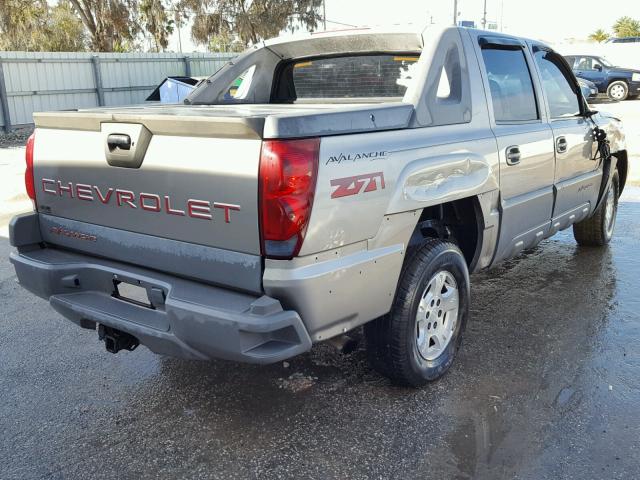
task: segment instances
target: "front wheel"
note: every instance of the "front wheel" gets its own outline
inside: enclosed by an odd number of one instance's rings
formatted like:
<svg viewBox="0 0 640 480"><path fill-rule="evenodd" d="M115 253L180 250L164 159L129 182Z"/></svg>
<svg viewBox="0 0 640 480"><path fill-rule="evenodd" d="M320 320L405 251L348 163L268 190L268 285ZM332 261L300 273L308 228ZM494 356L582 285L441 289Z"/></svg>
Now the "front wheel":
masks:
<svg viewBox="0 0 640 480"><path fill-rule="evenodd" d="M616 221L618 204L619 190L619 178L618 171L615 170L611 179L611 183L606 193L606 197L592 216L578 223L574 224L573 229L574 237L579 245L586 246L603 246L609 243L612 237Z"/></svg>
<svg viewBox="0 0 640 480"><path fill-rule="evenodd" d="M469 313L469 276L464 256L455 244L437 239L429 239L411 256L401 275L392 309L388 314L364 325L367 344L367 354L373 367L395 383L406 386L419 387L442 376L451 366L462 340L462 335Z"/></svg>
<svg viewBox="0 0 640 480"><path fill-rule="evenodd" d="M623 81L613 81L609 86L607 90L607 94L610 99L617 101L622 101L626 99L628 95L628 85Z"/></svg>

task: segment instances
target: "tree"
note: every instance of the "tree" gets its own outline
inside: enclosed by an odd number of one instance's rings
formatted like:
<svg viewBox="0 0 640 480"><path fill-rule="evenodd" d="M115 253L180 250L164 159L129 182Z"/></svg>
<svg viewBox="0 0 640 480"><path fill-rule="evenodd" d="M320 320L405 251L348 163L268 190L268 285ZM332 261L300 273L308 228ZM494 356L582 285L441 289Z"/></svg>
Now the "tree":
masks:
<svg viewBox="0 0 640 480"><path fill-rule="evenodd" d="M175 21L169 17L164 0L142 0L140 4L140 13L143 29L151 34L155 44L155 51L158 52L167 48L169 36L173 33Z"/></svg>
<svg viewBox="0 0 640 480"><path fill-rule="evenodd" d="M640 21L639 21L627 16L625 16L618 19L614 25L613 30L617 38L636 36L640 36Z"/></svg>
<svg viewBox="0 0 640 480"><path fill-rule="evenodd" d="M88 32L92 50L106 52L128 50L135 48L136 39L141 30L138 21L137 0L70 0L70 1Z"/></svg>
<svg viewBox="0 0 640 480"><path fill-rule="evenodd" d="M319 12L323 0L179 0L177 5L179 9L193 16L192 37L194 42L205 45L216 45L229 39L245 46L256 43L264 39L276 36L284 30L293 31L303 27L314 30L322 18Z"/></svg>
<svg viewBox="0 0 640 480"><path fill-rule="evenodd" d="M589 39L601 43L608 39L610 35L605 31L602 29L598 29L589 35Z"/></svg>
<svg viewBox="0 0 640 480"><path fill-rule="evenodd" d="M208 46L208 50L212 52L231 52L240 53L246 49L246 45L235 36L231 35L220 34L218 35L212 35L209 42Z"/></svg>
<svg viewBox="0 0 640 480"><path fill-rule="evenodd" d="M19 50L32 51L37 43L44 19L47 13L48 6L44 0L39 1L27 0L0 0L0 48L3 50Z"/></svg>
<svg viewBox="0 0 640 480"><path fill-rule="evenodd" d="M74 11L68 0L63 1L59 1L56 6L50 8L48 20L48 27L45 41L41 50L48 51L82 51L86 50L87 38L83 24Z"/></svg>
<svg viewBox="0 0 640 480"><path fill-rule="evenodd" d="M26 0L0 0L0 50L46 51L77 51L84 50L85 44L85 37L82 24L71 8L67 0L60 0L54 7L50 7L45 0L40 1Z"/></svg>

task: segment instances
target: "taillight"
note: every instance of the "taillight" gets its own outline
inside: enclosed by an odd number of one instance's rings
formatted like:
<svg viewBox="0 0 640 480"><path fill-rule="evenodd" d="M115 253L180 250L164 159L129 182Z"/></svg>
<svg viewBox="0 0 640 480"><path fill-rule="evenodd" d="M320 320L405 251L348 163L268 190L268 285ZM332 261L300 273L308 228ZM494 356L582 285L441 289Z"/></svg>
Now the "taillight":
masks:
<svg viewBox="0 0 640 480"><path fill-rule="evenodd" d="M320 141L319 138L292 140L268 140L263 142L259 170L259 199L262 254L270 258L289 259L297 255L302 245L311 212L316 181Z"/></svg>
<svg viewBox="0 0 640 480"><path fill-rule="evenodd" d="M30 199L35 202L36 198L35 191L34 179L33 162L34 151L35 131L28 139L26 145L26 151L25 158L26 162L25 177L25 185L26 191Z"/></svg>

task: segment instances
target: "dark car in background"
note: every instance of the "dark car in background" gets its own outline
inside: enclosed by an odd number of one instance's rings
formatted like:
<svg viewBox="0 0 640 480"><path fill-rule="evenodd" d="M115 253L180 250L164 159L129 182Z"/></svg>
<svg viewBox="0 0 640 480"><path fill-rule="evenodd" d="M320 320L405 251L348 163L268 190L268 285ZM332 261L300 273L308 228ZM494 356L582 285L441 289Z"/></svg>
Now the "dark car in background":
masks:
<svg viewBox="0 0 640 480"><path fill-rule="evenodd" d="M630 36L632 37L612 38L607 39L605 43L640 43L640 36Z"/></svg>
<svg viewBox="0 0 640 480"><path fill-rule="evenodd" d="M613 65L603 57L592 55L571 55L565 57L571 67L576 77L585 79L594 83L597 87L600 93L606 93L611 100L622 101L629 97L634 98L640 95L640 71L634 69L619 67Z"/></svg>
<svg viewBox="0 0 640 480"><path fill-rule="evenodd" d="M598 89L596 85L592 82L588 80L581 78L577 78L582 94L586 100L591 101L597 99L598 93Z"/></svg>

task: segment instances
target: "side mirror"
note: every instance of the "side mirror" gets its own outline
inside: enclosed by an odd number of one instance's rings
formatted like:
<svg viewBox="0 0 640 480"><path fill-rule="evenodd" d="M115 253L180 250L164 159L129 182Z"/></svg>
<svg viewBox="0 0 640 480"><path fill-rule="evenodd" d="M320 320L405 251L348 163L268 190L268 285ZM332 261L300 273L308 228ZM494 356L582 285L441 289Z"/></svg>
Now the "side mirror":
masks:
<svg viewBox="0 0 640 480"><path fill-rule="evenodd" d="M598 64L597 63L594 67L594 69L598 71L602 71L603 68L602 65Z"/></svg>

